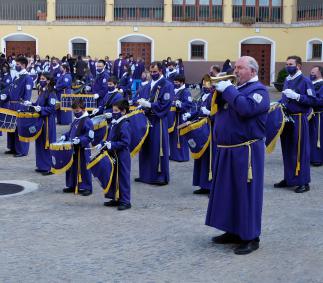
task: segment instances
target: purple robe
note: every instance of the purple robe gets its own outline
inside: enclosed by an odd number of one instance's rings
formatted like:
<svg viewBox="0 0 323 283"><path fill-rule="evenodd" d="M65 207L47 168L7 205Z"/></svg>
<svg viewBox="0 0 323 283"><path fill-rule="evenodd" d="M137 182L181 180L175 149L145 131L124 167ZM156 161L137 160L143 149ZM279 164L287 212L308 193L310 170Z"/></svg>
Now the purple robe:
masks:
<svg viewBox="0 0 323 283"><path fill-rule="evenodd" d="M124 59L117 59L114 61L113 68L113 75L118 79L120 79L122 77L124 69L124 67L127 63L128 62Z"/></svg>
<svg viewBox="0 0 323 283"><path fill-rule="evenodd" d="M94 94L98 93L99 97L97 100L97 105L98 107L103 105L103 101L104 97L108 91L107 80L108 82L109 76L109 75L105 69L102 73L96 75L94 83L92 89L92 93Z"/></svg>
<svg viewBox="0 0 323 283"><path fill-rule="evenodd" d="M58 101L61 101L61 95L65 93L66 94L71 94L72 92L72 78L70 73L66 73L64 74L63 74L57 79L55 87L56 89L56 93ZM57 123L63 125L67 125L71 124L72 120L72 111L68 111L58 110L57 113Z"/></svg>
<svg viewBox="0 0 323 283"><path fill-rule="evenodd" d="M206 219L206 225L237 235L243 240L252 240L259 236L261 232L261 220L263 196L264 174L264 166L265 146L264 142L265 134L265 125L268 113L270 102L269 95L265 87L258 81L252 81L243 85L237 89L233 86L227 87L222 95L223 103L218 104L219 109L215 116L214 134L217 144L215 163L213 167L213 179ZM239 145L250 141L250 145Z"/></svg>

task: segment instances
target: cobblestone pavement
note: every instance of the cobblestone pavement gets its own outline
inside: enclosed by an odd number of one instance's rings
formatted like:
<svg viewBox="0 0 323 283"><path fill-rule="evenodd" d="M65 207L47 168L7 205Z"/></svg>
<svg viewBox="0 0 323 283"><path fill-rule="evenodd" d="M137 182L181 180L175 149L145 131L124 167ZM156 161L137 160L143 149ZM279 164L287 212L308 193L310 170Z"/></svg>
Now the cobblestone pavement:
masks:
<svg viewBox="0 0 323 283"><path fill-rule="evenodd" d="M222 233L204 225L206 211L208 200L207 196L194 196L192 184L193 161L179 164L171 162L171 183L165 187L153 187L132 182L132 209L120 212L113 208L107 208L102 205L104 200L100 187L94 180L94 194L88 197L65 195L60 191L64 186L64 175L44 177L34 172L35 162L34 144L32 144L29 156L17 159L4 155L5 147L5 136L0 138L0 180L24 180L39 184L39 189L30 193L0 200L0 282L151 282L291 282L295 283L314 282L323 282L323 205L323 168L312 168L311 192L296 195L291 189L273 189L273 183L282 179L283 169L280 148L276 148L275 152L266 159L263 223L260 249L248 256L237 256L232 253L232 246L221 246L212 244L211 237ZM135 157L132 166L132 178L138 176L138 161ZM63 132L63 127L58 127L59 134Z"/></svg>

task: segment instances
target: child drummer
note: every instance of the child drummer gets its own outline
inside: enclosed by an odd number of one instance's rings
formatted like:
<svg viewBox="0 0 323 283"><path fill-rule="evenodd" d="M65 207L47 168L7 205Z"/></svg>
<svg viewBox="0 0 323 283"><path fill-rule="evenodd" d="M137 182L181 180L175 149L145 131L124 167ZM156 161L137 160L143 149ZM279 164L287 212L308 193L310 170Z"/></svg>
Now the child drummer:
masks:
<svg viewBox="0 0 323 283"><path fill-rule="evenodd" d="M106 147L112 158L116 159L113 181L109 190L105 197L112 200L104 203L105 206L112 207L118 207L118 210L125 210L131 208L130 195L130 180L131 160L129 147L130 143L130 132L129 123L126 115L129 111L129 104L127 100L122 100L114 103L113 106L112 120L107 141L97 146L98 149L102 148L103 144Z"/></svg>
<svg viewBox="0 0 323 283"><path fill-rule="evenodd" d="M92 185L91 172L86 168L88 163L90 159L90 153L84 149L88 148L90 143L94 137L93 124L88 114L85 110L85 106L83 100L78 99L73 101L72 106L73 113L75 117L74 121L72 122L70 130L61 137L59 141L72 141L74 148L73 164L71 168L66 172L66 188L62 189L64 193L71 193L80 194L83 196L87 196L92 194Z"/></svg>

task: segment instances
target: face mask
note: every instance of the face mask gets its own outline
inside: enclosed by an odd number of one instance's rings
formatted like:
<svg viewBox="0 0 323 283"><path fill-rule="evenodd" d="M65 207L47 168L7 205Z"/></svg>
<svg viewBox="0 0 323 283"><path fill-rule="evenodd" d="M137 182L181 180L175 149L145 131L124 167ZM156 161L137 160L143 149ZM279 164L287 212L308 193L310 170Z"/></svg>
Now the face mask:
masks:
<svg viewBox="0 0 323 283"><path fill-rule="evenodd" d="M52 63L52 66L55 67L57 66L57 63Z"/></svg>
<svg viewBox="0 0 323 283"><path fill-rule="evenodd" d="M182 86L179 84L174 84L174 88L177 89L178 89Z"/></svg>
<svg viewBox="0 0 323 283"><path fill-rule="evenodd" d="M288 74L292 76L293 75L297 72L297 67L295 66L288 66L287 65L286 70L288 73Z"/></svg>
<svg viewBox="0 0 323 283"><path fill-rule="evenodd" d="M147 80L146 76L145 78L142 78L141 80L142 82L146 82Z"/></svg>
<svg viewBox="0 0 323 283"><path fill-rule="evenodd" d="M174 69L173 68L169 68L169 72L172 72Z"/></svg>
<svg viewBox="0 0 323 283"><path fill-rule="evenodd" d="M118 113L112 113L112 119L117 120L122 116L122 113L120 112L116 112Z"/></svg>
<svg viewBox="0 0 323 283"><path fill-rule="evenodd" d="M15 66L15 70L18 72L20 72L22 69L22 67L20 66Z"/></svg>
<svg viewBox="0 0 323 283"><path fill-rule="evenodd" d="M159 79L160 75L161 74L157 73L155 74L151 74L151 77L153 81L155 81Z"/></svg>
<svg viewBox="0 0 323 283"><path fill-rule="evenodd" d="M80 112L74 112L74 116L77 118L79 118L83 115L82 111Z"/></svg>
<svg viewBox="0 0 323 283"><path fill-rule="evenodd" d="M210 93L210 88L204 87L202 88L203 92L207 94L208 93Z"/></svg>
<svg viewBox="0 0 323 283"><path fill-rule="evenodd" d="M42 88L46 87L47 85L47 81L43 80L40 80L39 83Z"/></svg>
<svg viewBox="0 0 323 283"><path fill-rule="evenodd" d="M104 69L98 68L96 70L97 74L101 74L103 70Z"/></svg>
<svg viewBox="0 0 323 283"><path fill-rule="evenodd" d="M115 90L115 86L108 86L107 88L109 93L110 92L111 92Z"/></svg>
<svg viewBox="0 0 323 283"><path fill-rule="evenodd" d="M315 75L310 75L310 80L312 81L316 81L317 80L317 76Z"/></svg>

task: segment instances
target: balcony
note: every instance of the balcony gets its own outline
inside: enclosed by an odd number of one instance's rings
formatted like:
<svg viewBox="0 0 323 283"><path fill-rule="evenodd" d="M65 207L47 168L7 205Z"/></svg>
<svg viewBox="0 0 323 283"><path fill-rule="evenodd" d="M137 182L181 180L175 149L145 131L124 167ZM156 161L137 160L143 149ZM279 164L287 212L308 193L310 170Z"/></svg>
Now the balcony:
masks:
<svg viewBox="0 0 323 283"><path fill-rule="evenodd" d="M0 11L0 20L11 21L45 21L47 14L47 7L46 0L27 0L23 1L15 0L1 0Z"/></svg>
<svg viewBox="0 0 323 283"><path fill-rule="evenodd" d="M310 5L298 4L297 9L297 21L316 21L323 20L323 4L312 4Z"/></svg>
<svg viewBox="0 0 323 283"><path fill-rule="evenodd" d="M120 5L116 4L114 7L114 20L117 21L129 21L152 22L150 21L158 22L162 22L164 18L164 5L160 5L152 6L153 5L138 6L130 4L128 5Z"/></svg>

